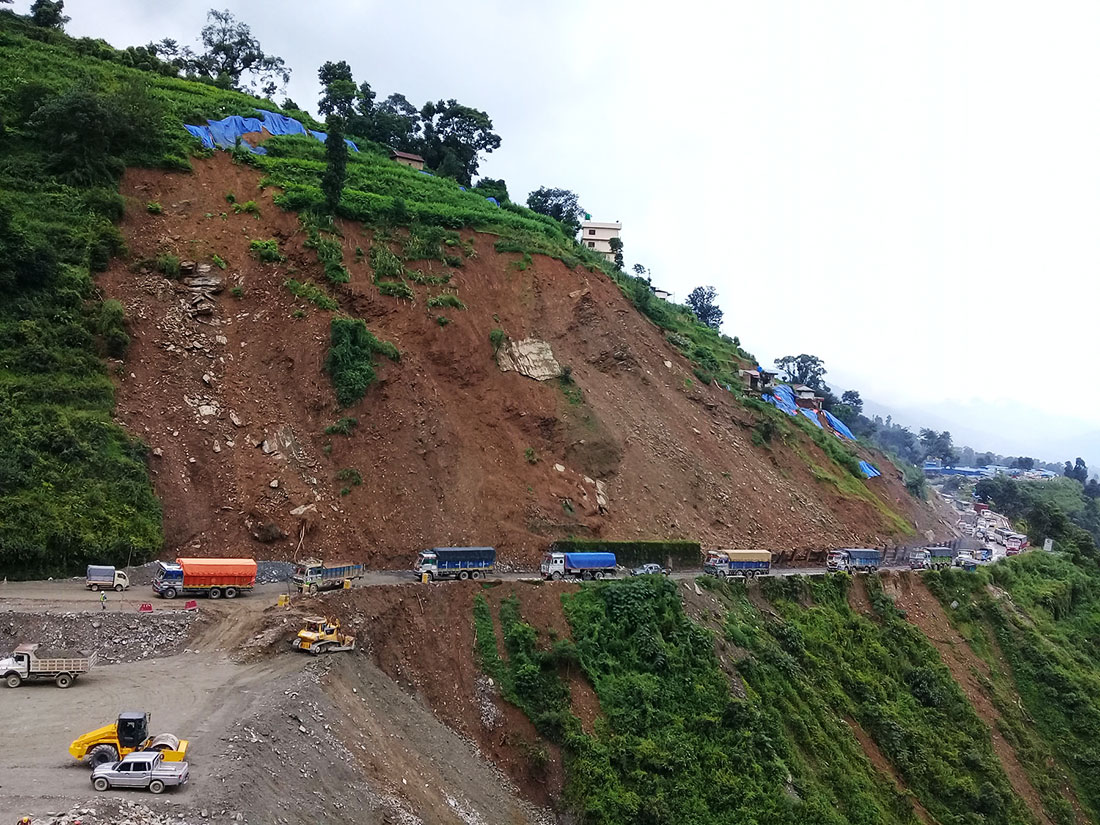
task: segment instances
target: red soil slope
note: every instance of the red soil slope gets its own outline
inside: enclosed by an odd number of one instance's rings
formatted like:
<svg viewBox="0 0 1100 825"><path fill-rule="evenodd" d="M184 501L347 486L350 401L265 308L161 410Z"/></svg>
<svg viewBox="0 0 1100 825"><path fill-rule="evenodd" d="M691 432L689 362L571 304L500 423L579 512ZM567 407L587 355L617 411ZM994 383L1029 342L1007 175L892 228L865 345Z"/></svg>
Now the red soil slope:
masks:
<svg viewBox="0 0 1100 825"><path fill-rule="evenodd" d="M356 249L370 250L372 233L350 223L341 224L350 282L335 293L345 313L365 319L377 337L397 344L402 361L379 363L379 380L353 408L340 410L324 368L331 314L296 299L283 285L287 277L323 283L323 274L294 214L281 211L258 186L259 173L220 154L196 163L192 175L130 169L121 187L129 202L122 229L134 261L169 252L199 263L224 258L228 282L209 314L190 316L194 295L179 284L121 261L100 279L102 290L125 304L134 343L118 371L118 419L153 449L152 476L165 505L166 555L233 553L289 558L306 552L364 560L376 566L405 566L418 548L435 545L493 544L507 563L530 564L552 539L569 535L615 538L696 538L711 546L756 546L799 551L855 543L886 543L897 537L874 506L815 479L806 462L780 443L764 449L751 445L752 414L721 389L698 385L688 364L604 276L539 256L523 271L494 249L495 236L464 232L478 253L453 274L452 284L469 309L427 309L425 300L441 288L415 285L415 303L380 295ZM532 336L549 342L558 361L570 366L585 403L572 404L556 380L543 383L497 368L488 334L498 326L514 340ZM879 460L885 475L868 486L921 531L943 527L939 518L908 495L890 464ZM264 265L249 257L249 240L277 238L288 262ZM323 429L345 415L359 419L351 436L325 435ZM234 213L226 193L259 204L259 215ZM800 447L817 464L841 474L807 438ZM596 506L595 480L606 483L610 504L604 513ZM347 468L362 474L359 487L336 477ZM440 273L440 263L414 262L410 267ZM155 216L144 207L154 200L164 209Z"/></svg>

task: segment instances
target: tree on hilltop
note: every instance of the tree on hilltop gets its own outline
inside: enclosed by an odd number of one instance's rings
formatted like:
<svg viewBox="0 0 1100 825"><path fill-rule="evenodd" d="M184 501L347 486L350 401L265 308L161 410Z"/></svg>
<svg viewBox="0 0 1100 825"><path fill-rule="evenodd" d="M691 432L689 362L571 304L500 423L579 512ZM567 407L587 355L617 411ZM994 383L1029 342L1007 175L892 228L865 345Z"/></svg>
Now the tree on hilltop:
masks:
<svg viewBox="0 0 1100 825"><path fill-rule="evenodd" d="M717 291L713 286L701 287L695 288L688 296L686 303L691 309L696 318L705 325L713 329L720 329L724 314L716 302Z"/></svg>
<svg viewBox="0 0 1100 825"><path fill-rule="evenodd" d="M579 230L581 219L585 213L578 201L578 195L570 190L555 188L541 187L528 195L527 206L535 212L552 217L562 223L574 237Z"/></svg>
<svg viewBox="0 0 1100 825"><path fill-rule="evenodd" d="M318 74L322 89L318 112L326 116L327 134L325 144L326 167L321 180L321 187L328 213L334 215L339 205L346 179L347 153L345 134L348 119L354 114L358 90L354 82L350 66L344 61L334 63L330 61L320 67Z"/></svg>
<svg viewBox="0 0 1100 825"><path fill-rule="evenodd" d="M774 361L775 365L786 374L788 382L795 384L803 384L815 390L820 391L827 389L823 379L827 371L821 358L804 353L796 356L785 356Z"/></svg>
<svg viewBox="0 0 1100 825"><path fill-rule="evenodd" d="M291 71L280 56L266 54L246 23L237 20L229 10L219 11L212 8L207 14L207 23L199 33L204 50L201 54L168 38L155 45L157 54L188 74L209 80L220 87L257 91L270 98L287 85ZM249 79L246 85L242 80L246 75Z"/></svg>
<svg viewBox="0 0 1100 825"><path fill-rule="evenodd" d="M486 197L493 197L500 203L504 203L510 200L505 179L499 179L481 178L474 187L478 193Z"/></svg>
<svg viewBox="0 0 1100 825"><path fill-rule="evenodd" d="M63 0L35 0L30 9L30 18L35 25L45 28L61 30L70 19L63 14L64 4Z"/></svg>
<svg viewBox="0 0 1100 825"><path fill-rule="evenodd" d="M420 112L423 134L423 155L427 164L433 168L441 168L444 161L451 157L451 164L457 163L461 168L455 179L468 187L478 171L481 152L490 153L501 146L501 137L494 133L492 120L485 112L460 104L454 99L426 103Z"/></svg>
<svg viewBox="0 0 1100 825"><path fill-rule="evenodd" d="M841 394L840 402L852 408L857 415L862 414L863 408L863 402L859 392L854 390L848 390Z"/></svg>
<svg viewBox="0 0 1100 825"><path fill-rule="evenodd" d="M614 237L609 240L609 244L613 257L614 264L616 269L621 272L623 271L625 264L623 252L623 244L620 238Z"/></svg>
<svg viewBox="0 0 1100 825"><path fill-rule="evenodd" d="M1088 470L1087 465L1082 458L1078 457L1073 465L1070 461L1066 461L1063 473L1064 476L1078 481L1083 485L1087 483L1088 479Z"/></svg>

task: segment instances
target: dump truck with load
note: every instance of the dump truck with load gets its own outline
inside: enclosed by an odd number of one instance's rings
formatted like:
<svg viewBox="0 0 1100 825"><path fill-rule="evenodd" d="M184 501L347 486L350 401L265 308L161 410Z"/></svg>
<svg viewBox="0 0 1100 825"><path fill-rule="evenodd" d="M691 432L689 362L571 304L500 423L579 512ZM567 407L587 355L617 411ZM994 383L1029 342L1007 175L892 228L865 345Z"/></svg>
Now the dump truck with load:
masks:
<svg viewBox="0 0 1100 825"><path fill-rule="evenodd" d="M470 578L476 579L482 576L494 572L496 552L494 547L435 547L420 552L413 568L414 573L421 577L426 574L429 580L456 578L463 580Z"/></svg>
<svg viewBox="0 0 1100 825"><path fill-rule="evenodd" d="M327 562L311 558L297 564L291 580L300 593L305 592L313 593L350 586L350 582L363 576L364 572L364 565L341 562Z"/></svg>
<svg viewBox="0 0 1100 825"><path fill-rule="evenodd" d="M616 556L612 553L602 552L546 552L539 568L544 579L558 580L568 578L587 580L598 579L615 575L617 568Z"/></svg>
<svg viewBox="0 0 1100 825"><path fill-rule="evenodd" d="M180 595L207 595L210 599L234 598L241 593L254 589L258 563L252 558L177 558L175 563L158 562L152 585L155 592L163 598L173 599Z"/></svg>
<svg viewBox="0 0 1100 825"><path fill-rule="evenodd" d="M878 549L870 548L847 548L828 552L827 560L827 569L831 572L843 571L854 572L874 572L882 565L883 551Z"/></svg>
<svg viewBox="0 0 1100 825"><path fill-rule="evenodd" d="M68 688L82 673L87 673L97 660L97 654L80 651L50 651L42 648L37 643L18 645L10 657L0 660L0 676L8 687L15 688L25 681L52 681L60 688Z"/></svg>
<svg viewBox="0 0 1100 825"><path fill-rule="evenodd" d="M930 556L930 568L935 569L945 569L951 567L955 553L950 547L939 546L941 547L931 547L925 548Z"/></svg>
<svg viewBox="0 0 1100 825"><path fill-rule="evenodd" d="M749 578L762 575L768 575L770 571L771 552L763 550L713 550L708 552L703 567L704 573L719 577L740 577Z"/></svg>
<svg viewBox="0 0 1100 825"><path fill-rule="evenodd" d="M111 589L120 592L129 588L128 576L125 572L118 570L112 566L102 565L87 565L85 586L94 592L103 589Z"/></svg>

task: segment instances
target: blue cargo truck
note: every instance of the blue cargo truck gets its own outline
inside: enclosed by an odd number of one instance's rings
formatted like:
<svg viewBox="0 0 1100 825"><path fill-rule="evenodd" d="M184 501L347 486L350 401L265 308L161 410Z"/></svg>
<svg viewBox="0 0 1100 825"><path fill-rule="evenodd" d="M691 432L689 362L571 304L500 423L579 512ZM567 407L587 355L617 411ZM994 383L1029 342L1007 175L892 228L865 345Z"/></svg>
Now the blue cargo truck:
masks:
<svg viewBox="0 0 1100 825"><path fill-rule="evenodd" d="M884 551L872 548L848 548L830 551L827 558L827 569L831 572L845 571L850 572L875 572L882 564Z"/></svg>
<svg viewBox="0 0 1100 825"><path fill-rule="evenodd" d="M560 580L566 578L588 580L605 578L616 574L617 562L615 554L606 552L551 552L546 553L540 567L540 571L544 579Z"/></svg>
<svg viewBox="0 0 1100 825"><path fill-rule="evenodd" d="M456 578L461 580L476 579L493 572L495 565L496 552L494 547L435 547L420 552L412 570L419 578L426 574L429 580Z"/></svg>

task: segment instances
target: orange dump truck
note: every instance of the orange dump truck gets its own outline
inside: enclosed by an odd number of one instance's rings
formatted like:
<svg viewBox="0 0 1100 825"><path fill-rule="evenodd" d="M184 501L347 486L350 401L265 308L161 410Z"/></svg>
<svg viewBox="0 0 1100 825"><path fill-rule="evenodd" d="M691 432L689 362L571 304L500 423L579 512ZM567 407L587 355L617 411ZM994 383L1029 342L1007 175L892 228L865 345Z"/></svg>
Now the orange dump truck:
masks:
<svg viewBox="0 0 1100 825"><path fill-rule="evenodd" d="M235 597L254 588L257 574L257 562L250 558L177 558L175 563L159 562L152 584L154 591L163 598L172 599L180 595L206 595L211 599Z"/></svg>

